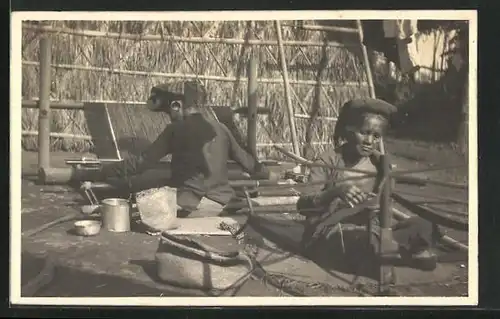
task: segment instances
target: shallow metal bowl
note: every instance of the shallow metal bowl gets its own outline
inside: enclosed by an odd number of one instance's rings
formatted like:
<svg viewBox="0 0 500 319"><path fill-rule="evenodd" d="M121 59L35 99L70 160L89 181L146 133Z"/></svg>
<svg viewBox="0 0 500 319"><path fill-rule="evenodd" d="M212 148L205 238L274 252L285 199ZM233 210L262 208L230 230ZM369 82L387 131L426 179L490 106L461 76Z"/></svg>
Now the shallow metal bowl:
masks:
<svg viewBox="0 0 500 319"><path fill-rule="evenodd" d="M92 220L82 220L74 223L74 227L75 233L81 236L93 236L97 235L100 231L101 227L101 222Z"/></svg>

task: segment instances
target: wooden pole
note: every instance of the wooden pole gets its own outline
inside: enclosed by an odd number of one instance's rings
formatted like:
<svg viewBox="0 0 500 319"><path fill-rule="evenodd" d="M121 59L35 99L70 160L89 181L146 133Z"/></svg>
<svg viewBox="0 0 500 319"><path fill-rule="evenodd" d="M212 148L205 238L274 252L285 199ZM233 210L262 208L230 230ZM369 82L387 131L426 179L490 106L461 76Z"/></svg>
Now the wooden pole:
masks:
<svg viewBox="0 0 500 319"><path fill-rule="evenodd" d="M300 156L300 152L295 123L293 106L292 105L290 94L287 68L285 55L283 45L280 22L276 19L275 24L279 49L280 59L282 71L282 75L284 84L284 89L286 98L288 114L289 124L290 128L293 147L293 150L295 154Z"/></svg>
<svg viewBox="0 0 500 319"><path fill-rule="evenodd" d="M382 166L381 176L384 182L379 204L380 206L379 219L380 223L380 236L378 244L379 249L378 253L380 262L379 275L379 282L378 289L380 294L387 292L389 284L396 280L395 276L394 267L386 264L385 258L387 254L396 250L396 244L394 243L392 229L392 220L393 214L391 202L391 197L393 180L390 175L391 168L389 160L385 153L385 149L383 141L381 141L379 150L382 154L380 159ZM359 37L359 44L362 52L370 95L371 98L376 98L370 63L367 50L363 43L364 35L361 20L356 20ZM368 222L369 239L373 239L372 233L371 221Z"/></svg>
<svg viewBox="0 0 500 319"><path fill-rule="evenodd" d="M71 139L84 140L91 141L93 140L92 136L88 135L76 134L64 133L50 132L50 137L66 139ZM29 131L23 130L22 132L22 136L39 136L39 132L37 131Z"/></svg>
<svg viewBox="0 0 500 319"><path fill-rule="evenodd" d="M393 239L392 224L393 212L391 203L392 185L392 179L389 174L391 169L387 155L383 154L381 157L382 171L381 173L385 181L382 186L383 188L380 198L380 215L379 213L380 229L379 256L380 258L379 289L379 293L383 294L388 291L388 286L396 281L394 269L393 265L388 265L385 257L397 250L397 246Z"/></svg>
<svg viewBox="0 0 500 319"><path fill-rule="evenodd" d="M247 131L247 141L248 147L251 153L255 157L257 157L257 150L256 152L257 144L257 90L258 86L257 79L258 75L257 62L257 57L254 51L250 59L248 67L248 108Z"/></svg>
<svg viewBox="0 0 500 319"><path fill-rule="evenodd" d="M246 78L206 75L202 75L182 73L167 73L159 72L139 71L109 68L103 67L87 66L67 64L52 64L52 67L56 69L76 70L107 73L128 75L132 75L148 77L156 77L178 79L195 79L212 81L231 82L245 82L249 80ZM322 82L322 86L351 87L355 87L357 88L365 86L365 84L353 81L337 81L335 82ZM314 86L317 85L317 81L313 80L289 80L289 84L308 85ZM281 84L283 79L266 78L259 78L257 82L265 84ZM21 64L31 66L38 66L40 62L24 61Z"/></svg>
<svg viewBox="0 0 500 319"><path fill-rule="evenodd" d="M356 20L359 35L360 45L362 52L366 72L367 80L371 99L376 97L373 80L370 63L368 55L367 50L363 43L364 36L362 26L361 20Z"/></svg>
<svg viewBox="0 0 500 319"><path fill-rule="evenodd" d="M39 170L50 168L50 98L51 76L51 38L45 34L40 40L40 57L39 80L39 113L38 117L39 121L38 136L38 166Z"/></svg>
<svg viewBox="0 0 500 319"><path fill-rule="evenodd" d="M305 24L300 26L288 25L283 25L283 27L296 28L305 30L316 31L336 32L347 33L356 33L359 31L355 28L338 27L332 26L312 25L307 25Z"/></svg>
<svg viewBox="0 0 500 319"><path fill-rule="evenodd" d="M130 105L134 107L145 107L147 103L140 101L124 101L102 100L91 100L69 101L58 101L52 100L50 103L51 110L57 109L58 110L84 110L84 104L95 104L93 105L105 104L112 107L124 105ZM22 100L22 108L29 109L38 109L38 100ZM242 106L237 109L233 110L234 113L243 114L248 114L247 106ZM257 108L258 114L270 114L271 110L268 108L262 106ZM303 117L308 115L299 114L295 117ZM336 118L326 118L328 119L334 119ZM325 118L327 117L317 117L320 118Z"/></svg>
<svg viewBox="0 0 500 319"><path fill-rule="evenodd" d="M138 41L161 41L195 43L214 43L221 44L244 45L269 46L274 46L278 45L277 41L272 40L240 39L228 38L194 37L184 37L172 35L150 34L136 34L118 33L98 31L88 30L78 30L66 28L56 28L48 26L39 26L27 24L23 24L23 30L31 30L48 33L68 34L70 35L90 37L116 39ZM326 42L296 41L283 41L283 46L289 46L312 47L310 46L320 47L324 46ZM357 44L334 42L327 42L326 45L332 47L339 47L343 48L348 47L357 47Z"/></svg>
<svg viewBox="0 0 500 319"><path fill-rule="evenodd" d="M118 145L116 137L109 112L107 105L105 105L104 108L108 125L110 129L111 133L113 146L116 153L118 159L120 160L122 159L120 151Z"/></svg>
<svg viewBox="0 0 500 319"><path fill-rule="evenodd" d="M380 208L381 212L380 221L380 226L383 228L391 228L392 224L392 213L391 202L392 184L392 180L390 174L389 176L390 170L390 165L386 154L382 154L380 159L382 163L382 174L385 181L383 185L383 189L380 200Z"/></svg>

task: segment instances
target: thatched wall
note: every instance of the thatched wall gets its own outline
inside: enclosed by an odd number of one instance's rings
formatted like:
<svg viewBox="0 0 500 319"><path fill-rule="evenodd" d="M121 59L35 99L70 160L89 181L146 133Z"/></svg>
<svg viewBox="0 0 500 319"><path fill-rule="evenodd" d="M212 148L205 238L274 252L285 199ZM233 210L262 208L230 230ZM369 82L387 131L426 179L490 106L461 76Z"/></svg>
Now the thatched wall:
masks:
<svg viewBox="0 0 500 319"><path fill-rule="evenodd" d="M272 115L259 117L258 134L259 149L262 156L269 156L271 149L265 144L280 143L291 143L277 45L253 45L175 41L151 41L146 38L151 35L172 35L186 38L243 40L247 39L277 41L273 22L261 21L251 24L247 21L191 22L163 22L64 21L32 22L28 25L41 24L72 31L51 34L53 44L52 63L59 66L52 69L51 99L67 101L98 100L127 101L144 101L153 85L166 81L180 81L188 75L209 76L205 82L210 92L210 102L215 105L225 105L235 108L246 105L246 67L252 51L259 57L259 76L265 83L259 83L259 105L272 109ZM300 46L285 45L285 52L292 89L291 99L296 114L309 115L319 108L318 116L335 117L337 109L347 100L355 96L366 96L368 92L359 48L334 45L356 41L356 35L330 32L309 31L284 25L314 24L354 27L353 21L283 21L283 41L302 41ZM419 75L420 83L411 83L389 69L385 60L375 53L371 58L377 95L401 106L412 99L422 86L439 79L448 68L448 61L442 54L450 49L449 43L455 32L454 27L435 26L418 32L417 43L421 53L420 62L424 67ZM22 80L23 101L38 98L38 54L39 32L23 27L23 59ZM300 141L312 143L313 152L323 149L321 143L329 142L335 121L317 119L310 124L309 118L297 117L296 122ZM82 111L53 110L52 132L89 135ZM53 138L53 150L92 151L92 141L66 138ZM23 131L37 132L37 109L23 109ZM133 39L102 37L103 32L142 35L147 39ZM37 136L23 136L23 148L33 150L37 148ZM81 36L88 31L101 32L100 36ZM245 132L246 120L239 119L240 126ZM324 84L321 89L315 85L319 78ZM322 45L326 35L329 45ZM125 74L110 70L126 71ZM141 74L130 73L138 70ZM321 45L311 45L312 41Z"/></svg>
<svg viewBox="0 0 500 319"><path fill-rule="evenodd" d="M259 83L258 105L272 109L272 116L260 116L258 126L258 144L291 143L280 67L278 46L211 43L195 43L120 39L97 36L85 36L63 33L52 33L52 63L61 66L52 69L51 99L76 101L89 100L145 101L152 86L164 81L179 81L183 79L162 77L159 73L208 75L221 78L205 80L212 105L225 105L233 107L245 106L247 97L246 67L252 51L259 57L258 72L260 78L269 79L271 83ZM291 98L296 114L310 114L315 107L319 107L319 116L335 117L340 106L352 97L368 95L363 67L358 57L341 45L297 46L286 45L284 49L288 67L289 77L293 90ZM272 22L259 21L252 24L245 21L223 22L123 22L101 21L51 21L42 23L54 27L70 28L76 31L87 30L133 34L160 34L184 37L210 37L236 39L263 39L276 41L276 31ZM38 98L38 65L38 57L39 33L32 29L23 28L23 51L22 88L23 101ZM52 131L76 134L89 134L82 111L54 110L52 114ZM296 117L299 140L303 143L308 135L315 151L322 149L316 142L327 142L332 134L334 122L326 120L314 121L310 134L305 134L310 120ZM283 27L283 41L299 41L322 42L324 33ZM53 149L91 151L91 141L54 138ZM37 131L37 109L23 109L23 130ZM36 136L24 136L23 148L34 150L37 146ZM109 69L144 71L141 75L112 73ZM270 156L271 148L260 145L261 156ZM330 83L320 88L314 84L319 80ZM298 23L297 21L282 21L284 25ZM241 128L245 129L245 120L240 119ZM71 65L82 66L78 69L71 69ZM94 68L103 68L109 71L98 71ZM231 82L225 78L241 79ZM301 84L295 81L310 81Z"/></svg>

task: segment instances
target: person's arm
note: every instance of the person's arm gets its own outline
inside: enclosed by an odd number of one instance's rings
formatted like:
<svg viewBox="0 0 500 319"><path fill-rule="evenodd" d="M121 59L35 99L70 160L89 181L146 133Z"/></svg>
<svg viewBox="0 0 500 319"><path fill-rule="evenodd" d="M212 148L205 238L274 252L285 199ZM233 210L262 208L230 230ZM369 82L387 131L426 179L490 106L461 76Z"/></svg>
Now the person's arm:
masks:
<svg viewBox="0 0 500 319"><path fill-rule="evenodd" d="M308 190L302 193L297 203L297 208L299 212L303 211L320 209L328 206L332 200L336 197L334 192L335 188L333 185L334 170L323 166L312 166L308 175L307 180L309 182L315 183L324 182L324 184L315 185L311 185ZM314 161L314 164L327 165L331 166L336 162L333 157L334 153L326 153Z"/></svg>
<svg viewBox="0 0 500 319"><path fill-rule="evenodd" d="M164 157L172 152L171 147L172 139L174 134L174 130L175 126L173 124L169 124L164 130L150 146L146 150L142 152L141 156L141 168L156 164Z"/></svg>
<svg viewBox="0 0 500 319"><path fill-rule="evenodd" d="M242 148L249 153L252 153L236 124L234 120L234 114L230 107L212 107L217 116L220 122L226 126L229 130L236 141L240 146Z"/></svg>
<svg viewBox="0 0 500 319"><path fill-rule="evenodd" d="M229 154L230 158L238 163L242 167L244 171L255 177L265 179L269 178L270 174L268 170L255 158L249 153L242 148L231 133L227 126L220 122L220 124L227 136L228 140Z"/></svg>
<svg viewBox="0 0 500 319"><path fill-rule="evenodd" d="M147 149L139 155L128 154L124 161L112 164L105 165L101 172L104 178L112 176L129 175L136 175L148 169L152 165L156 164L159 160L171 152L170 148L173 131L173 125L168 125L165 129Z"/></svg>

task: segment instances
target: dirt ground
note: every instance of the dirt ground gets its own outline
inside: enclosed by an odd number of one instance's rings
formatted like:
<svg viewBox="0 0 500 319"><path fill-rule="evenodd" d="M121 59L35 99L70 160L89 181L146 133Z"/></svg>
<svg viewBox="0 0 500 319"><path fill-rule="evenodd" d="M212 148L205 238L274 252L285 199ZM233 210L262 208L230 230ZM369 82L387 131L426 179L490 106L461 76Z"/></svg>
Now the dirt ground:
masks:
<svg viewBox="0 0 500 319"><path fill-rule="evenodd" d="M183 289L160 283L155 279L154 254L158 246L158 239L145 234L133 232L119 234L102 231L98 236L85 238L72 235L69 231L73 222L67 222L55 226L32 237L22 238L23 260L27 261L36 257L49 255L56 260L56 272L51 284L37 293L37 296L79 297L140 296L202 296L208 294L198 291ZM33 173L36 167L36 154L25 152L23 156L22 210L22 231L26 231L46 222L77 211L82 202L82 197L67 187L57 186L39 186L29 180L29 175ZM398 268L400 282L393 289L399 296L466 296L468 291L467 276L468 263L463 259L444 263L435 271L430 273ZM262 280L254 278L249 280L237 291L230 291L234 296L281 296L291 294L281 287L275 287ZM467 193L452 191L427 187L419 189L413 189L413 193L436 194L467 200ZM64 158L78 157L82 154L53 153L51 159L54 166L62 166ZM466 233L446 229L448 235L464 243L468 241ZM419 167L420 163L398 159L395 165L409 169ZM23 262L23 281L32 278L28 264L35 265L35 262ZM304 265L304 272L316 272L316 266L312 262L295 259ZM443 214L457 213L466 218L466 211L448 205ZM341 289L339 295L357 295L353 292Z"/></svg>

